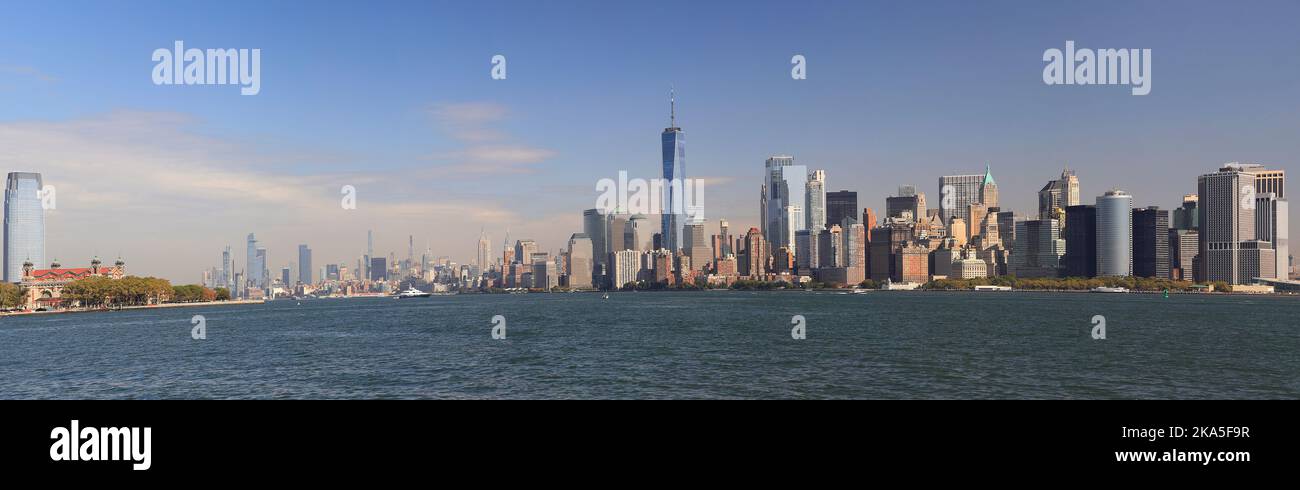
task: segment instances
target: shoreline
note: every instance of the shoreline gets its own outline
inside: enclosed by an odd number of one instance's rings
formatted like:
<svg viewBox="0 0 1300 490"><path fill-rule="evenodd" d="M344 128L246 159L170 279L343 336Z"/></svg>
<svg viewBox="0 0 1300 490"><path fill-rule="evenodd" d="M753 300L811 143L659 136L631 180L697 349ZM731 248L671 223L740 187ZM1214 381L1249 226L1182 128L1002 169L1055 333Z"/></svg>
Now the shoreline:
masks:
<svg viewBox="0 0 1300 490"><path fill-rule="evenodd" d="M112 308L80 309L65 309L44 311L0 312L0 317L7 316L23 316L53 314L107 312L130 310L141 310L165 308L208 306L243 305L252 304L261 304L267 302L263 300L229 300L225 301L218 301L183 303L165 303L153 305L137 305Z"/></svg>

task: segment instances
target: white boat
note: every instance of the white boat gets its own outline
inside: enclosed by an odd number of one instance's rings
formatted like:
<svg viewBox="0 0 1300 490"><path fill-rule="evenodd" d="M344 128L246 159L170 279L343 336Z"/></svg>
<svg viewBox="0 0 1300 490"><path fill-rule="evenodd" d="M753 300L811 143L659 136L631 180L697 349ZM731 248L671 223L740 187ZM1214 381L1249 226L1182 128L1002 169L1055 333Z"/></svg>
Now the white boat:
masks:
<svg viewBox="0 0 1300 490"><path fill-rule="evenodd" d="M426 298L431 296L431 293L421 291L409 285L407 289L400 292L395 296L398 298Z"/></svg>
<svg viewBox="0 0 1300 490"><path fill-rule="evenodd" d="M1092 292L1105 293L1127 293L1130 291L1124 287L1106 287L1098 287L1091 290Z"/></svg>

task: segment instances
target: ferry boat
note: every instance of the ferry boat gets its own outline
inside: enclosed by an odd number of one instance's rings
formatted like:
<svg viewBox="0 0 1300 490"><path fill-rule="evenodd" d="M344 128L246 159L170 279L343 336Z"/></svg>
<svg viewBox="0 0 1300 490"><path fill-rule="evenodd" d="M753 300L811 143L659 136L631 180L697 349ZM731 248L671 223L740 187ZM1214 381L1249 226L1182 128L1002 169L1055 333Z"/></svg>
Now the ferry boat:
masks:
<svg viewBox="0 0 1300 490"><path fill-rule="evenodd" d="M421 291L409 285L407 289L400 292L395 296L398 298L426 298L431 296L431 293Z"/></svg>
<svg viewBox="0 0 1300 490"><path fill-rule="evenodd" d="M1098 287L1091 290L1092 292L1103 293L1127 293L1130 291L1124 287L1106 287Z"/></svg>

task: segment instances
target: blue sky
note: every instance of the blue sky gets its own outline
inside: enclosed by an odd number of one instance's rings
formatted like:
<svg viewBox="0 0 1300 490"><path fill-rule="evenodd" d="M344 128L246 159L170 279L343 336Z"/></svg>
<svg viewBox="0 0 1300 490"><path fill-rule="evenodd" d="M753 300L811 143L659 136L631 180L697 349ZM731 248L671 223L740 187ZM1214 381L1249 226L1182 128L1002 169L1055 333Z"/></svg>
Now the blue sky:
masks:
<svg viewBox="0 0 1300 490"><path fill-rule="evenodd" d="M507 226L513 238L533 237L554 252L581 226L581 210L594 206L596 180L627 169L633 176L656 176L659 133L667 123L669 85L678 91L678 122L688 133L687 173L707 179L706 216L728 218L736 229L755 225L762 163L769 154L792 153L798 163L827 170L829 188L859 190L861 206L877 207L901 183L935 194L940 174L979 172L987 161L1001 185L1003 206L1032 213L1038 188L1066 164L1080 173L1086 202L1113 186L1133 192L1136 204L1174 207L1201 174L1226 161L1254 161L1292 170L1300 150L1300 33L1293 28L1300 9L1296 2L635 2L134 2L24 2L7 7L0 26L0 162L3 171L38 170L59 189L59 209L50 213L47 254L67 264L122 253L132 270L192 283L228 243L239 255L243 235L253 231L268 245L273 269L294 261L298 242L312 245L318 263L356 260L369 228L375 228L378 249L405 255L407 234L441 254L468 261L481 226L498 247ZM1116 86L1047 86L1041 81L1043 50L1063 47L1067 39L1087 48L1150 48L1153 52L1153 92L1139 98ZM237 87L152 85L150 53L179 39L196 48L261 48L262 93L240 97ZM359 209L345 212L336 205L343 184L358 186ZM496 53L508 57L508 80L490 80L490 59ZM796 53L808 58L808 80L791 80L789 59Z"/></svg>

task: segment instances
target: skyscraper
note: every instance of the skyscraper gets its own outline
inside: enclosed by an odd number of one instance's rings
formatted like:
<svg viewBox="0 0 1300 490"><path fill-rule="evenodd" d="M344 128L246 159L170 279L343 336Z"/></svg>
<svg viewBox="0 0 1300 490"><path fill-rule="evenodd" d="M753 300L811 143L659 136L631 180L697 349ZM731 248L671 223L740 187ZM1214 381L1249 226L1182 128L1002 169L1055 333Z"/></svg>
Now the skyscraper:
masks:
<svg viewBox="0 0 1300 490"><path fill-rule="evenodd" d="M222 270L220 280L221 286L230 290L232 289L232 269L231 250L230 246L225 246L222 256Z"/></svg>
<svg viewBox="0 0 1300 490"><path fill-rule="evenodd" d="M1171 277L1176 280L1190 281L1194 279L1193 269L1198 251L1199 232L1195 230L1171 228L1169 232L1169 255L1171 264Z"/></svg>
<svg viewBox="0 0 1300 490"><path fill-rule="evenodd" d="M1133 249L1132 196L1122 190L1112 190L1096 198L1097 218L1097 275L1102 276L1133 276Z"/></svg>
<svg viewBox="0 0 1300 490"><path fill-rule="evenodd" d="M684 228L684 251L691 259L692 269L702 269L710 260L710 256L707 237L707 233L705 229L705 221L693 218L688 218L688 223Z"/></svg>
<svg viewBox="0 0 1300 490"><path fill-rule="evenodd" d="M857 193L853 191L842 190L837 192L831 192L827 193L827 221L825 225L828 228L833 225L843 225L844 218L851 218L856 220L858 209Z"/></svg>
<svg viewBox="0 0 1300 490"><path fill-rule="evenodd" d="M725 218L719 220L720 241L722 249L720 254L721 258L735 253L732 244L732 237L729 232L729 223Z"/></svg>
<svg viewBox="0 0 1300 490"><path fill-rule="evenodd" d="M256 282L256 287L263 288L267 288L272 279L269 276L267 250L259 246L255 251L255 262L258 267L259 273L258 279Z"/></svg>
<svg viewBox="0 0 1300 490"><path fill-rule="evenodd" d="M1052 218L1054 210L1063 210L1067 207L1081 205L1079 181L1075 173L1066 168L1062 173L1059 179L1049 181L1039 192L1039 200L1038 215L1040 219Z"/></svg>
<svg viewBox="0 0 1300 490"><path fill-rule="evenodd" d="M775 249L783 246L794 250L794 232L807 227L804 212L808 182L808 173L805 166L795 165L793 157L786 155L775 155L766 159L764 182L760 196L763 218L762 226L765 240Z"/></svg>
<svg viewBox="0 0 1300 490"><path fill-rule="evenodd" d="M824 228L827 221L826 210L827 205L825 171L819 169L809 172L806 185L804 210L805 218L805 229L819 231Z"/></svg>
<svg viewBox="0 0 1300 490"><path fill-rule="evenodd" d="M1012 263L1010 267L1014 275L1021 277L1055 277L1059 276L1061 259L1065 252L1065 240L1061 238L1060 222L1055 219L1015 221L1015 248L1011 255Z"/></svg>
<svg viewBox="0 0 1300 490"><path fill-rule="evenodd" d="M1133 275L1137 277L1146 277L1164 279L1170 279L1169 212L1153 206L1143 209L1132 209L1133 245Z"/></svg>
<svg viewBox="0 0 1300 490"><path fill-rule="evenodd" d="M685 159L686 155L684 131L675 125L675 92L670 95L670 126L661 133L663 178L666 183L662 203L667 208L662 216L661 230L663 247L674 252L681 248L681 229L684 225L685 214L678 214L679 209L674 204L675 200L684 204L686 195L677 195L684 190L686 179ZM674 182L681 182L682 188L670 184ZM592 235L594 241L596 235Z"/></svg>
<svg viewBox="0 0 1300 490"><path fill-rule="evenodd" d="M41 195L43 184L41 174L30 172L10 172L7 177L4 217L4 258L5 262L4 281L16 283L22 281L23 263L29 261L38 266L45 266L45 226Z"/></svg>
<svg viewBox="0 0 1300 490"><path fill-rule="evenodd" d="M568 277L569 286L573 288L591 288L593 284L592 268L593 264L593 250L590 237L583 233L572 234L568 242L568 259L565 272Z"/></svg>
<svg viewBox="0 0 1300 490"><path fill-rule="evenodd" d="M900 188L897 196L886 197L886 218L896 218L903 217L905 212L911 216L911 220L915 221L925 218L925 211L924 196L914 192L914 186L905 186ZM908 192L909 188L912 192Z"/></svg>
<svg viewBox="0 0 1300 490"><path fill-rule="evenodd" d="M645 251L648 247L651 235L648 219L645 215L637 214L628 218L623 231L623 239L625 249L637 251Z"/></svg>
<svg viewBox="0 0 1300 490"><path fill-rule="evenodd" d="M1279 279L1289 279L1289 205L1287 199L1282 199L1276 194L1272 192L1257 194L1256 205L1256 234L1258 240L1270 243L1275 253L1275 277ZM1277 182L1274 186L1281 187L1281 183Z"/></svg>
<svg viewBox="0 0 1300 490"><path fill-rule="evenodd" d="M1201 175L1198 179L1199 267L1203 269L1195 274L1198 280L1227 282L1231 284L1250 284L1253 280L1251 271L1258 270L1261 264L1246 264L1242 262L1258 257L1256 251L1243 254L1244 250L1258 251L1258 244L1254 244L1256 236L1255 202L1245 198L1256 186L1254 171L1263 168L1233 163L1221 167L1217 172Z"/></svg>
<svg viewBox="0 0 1300 490"><path fill-rule="evenodd" d="M1065 249L1064 259L1065 276L1070 277L1078 277L1091 278L1097 276L1097 209L1095 205L1075 205L1064 208L1066 221L1065 232Z"/></svg>
<svg viewBox="0 0 1300 490"><path fill-rule="evenodd" d="M490 265L491 260L490 237L481 230L479 238L476 247L476 256L475 265L478 269L480 274L488 269Z"/></svg>
<svg viewBox="0 0 1300 490"><path fill-rule="evenodd" d="M299 282L306 285L314 284L313 278L312 255L311 249L305 244L300 244L298 248L299 262Z"/></svg>
<svg viewBox="0 0 1300 490"><path fill-rule="evenodd" d="M1199 228L1198 213L1198 194L1189 194L1184 196L1182 205L1173 211L1173 219L1172 226L1174 229L1187 230L1195 230Z"/></svg>
<svg viewBox="0 0 1300 490"><path fill-rule="evenodd" d="M982 175L954 175L941 177L939 182L940 188L940 216L946 225L954 217L961 217L965 222L970 223L970 205L975 204L982 204L988 208L995 208L999 206L999 198L998 187L991 174L990 168L986 164L986 173Z"/></svg>
<svg viewBox="0 0 1300 490"><path fill-rule="evenodd" d="M256 285L260 284L260 275L263 267L258 263L258 252L257 241L253 233L249 233L246 239L247 243L246 266L245 276L246 280L249 284Z"/></svg>
<svg viewBox="0 0 1300 490"><path fill-rule="evenodd" d="M374 276L374 272L369 269L372 265L372 258L374 258L373 243L373 230L367 230L367 247L364 262L366 269L363 277L370 278Z"/></svg>
<svg viewBox="0 0 1300 490"><path fill-rule="evenodd" d="M611 251L607 241L610 234L608 228L609 222L606 215L600 209L592 208L583 211L583 233L587 235L592 242L593 252L593 269L597 276L604 275L605 265L608 259L608 255Z"/></svg>
<svg viewBox="0 0 1300 490"><path fill-rule="evenodd" d="M526 265L531 267L531 258L533 254L537 252L537 245L535 241L531 239L521 239L516 241L515 248L515 262Z"/></svg>

